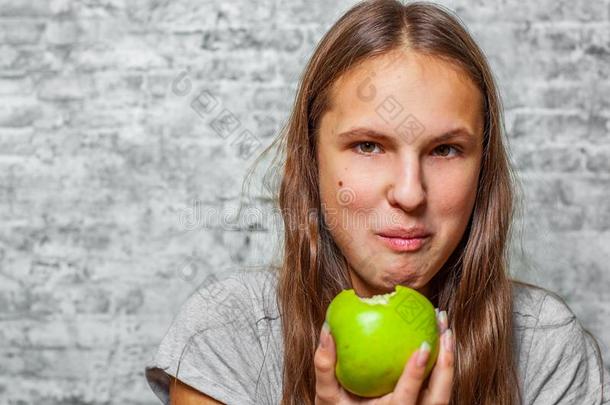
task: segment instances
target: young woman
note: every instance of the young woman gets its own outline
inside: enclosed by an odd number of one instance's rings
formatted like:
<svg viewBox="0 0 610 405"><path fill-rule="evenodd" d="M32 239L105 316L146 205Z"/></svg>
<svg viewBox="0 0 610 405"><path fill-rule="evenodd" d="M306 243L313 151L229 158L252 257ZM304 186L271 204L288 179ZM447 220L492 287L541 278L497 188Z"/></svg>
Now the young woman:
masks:
<svg viewBox="0 0 610 405"><path fill-rule="evenodd" d="M213 284L215 295L208 284L188 301L172 325L146 375L151 386L165 403L184 404L199 403L370 404L606 404L608 384L597 342L581 325L564 301L551 292L508 278L508 250L516 199L516 180L505 149L501 102L490 68L481 50L454 16L439 5L378 0L359 3L342 16L319 43L302 77L292 115L283 133L270 148L278 145L283 165L278 200L284 224L282 261L267 271L241 273ZM410 359L394 391L380 398L364 400L345 391L335 379L336 353L331 331L321 330L330 300L343 289L353 288L360 297L391 292L398 283L419 290L440 310L441 352L431 375L425 380L418 359L427 359L425 347ZM233 302L228 313L219 309L227 301Z"/></svg>

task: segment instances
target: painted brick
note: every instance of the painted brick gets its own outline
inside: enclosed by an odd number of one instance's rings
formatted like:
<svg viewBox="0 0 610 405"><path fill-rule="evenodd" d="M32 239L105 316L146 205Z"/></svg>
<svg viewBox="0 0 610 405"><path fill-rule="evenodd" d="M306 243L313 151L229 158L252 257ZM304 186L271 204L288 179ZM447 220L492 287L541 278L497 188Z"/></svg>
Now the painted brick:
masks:
<svg viewBox="0 0 610 405"><path fill-rule="evenodd" d="M244 265L263 265L279 244L280 219L255 181L251 192L258 198L237 217L243 176L286 121L303 68L327 28L355 1L220 1L211 0L142 1L0 0L0 307L0 402L12 404L158 404L142 373L182 302L210 277L226 274ZM594 2L588 0L531 2L446 0L441 3L457 11L483 49L498 79L505 108L507 136L517 173L524 186L525 212L517 221L522 228L523 255L514 245L512 273L563 294L583 324L599 338L606 367L610 371L610 290L608 233L610 229L610 153L610 50L607 0Z"/></svg>

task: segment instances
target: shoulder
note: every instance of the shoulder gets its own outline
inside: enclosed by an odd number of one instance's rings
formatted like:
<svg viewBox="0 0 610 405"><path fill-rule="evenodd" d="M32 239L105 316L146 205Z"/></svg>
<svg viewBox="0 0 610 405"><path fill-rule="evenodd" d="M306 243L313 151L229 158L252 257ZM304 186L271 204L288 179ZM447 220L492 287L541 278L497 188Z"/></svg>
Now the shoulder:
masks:
<svg viewBox="0 0 610 405"><path fill-rule="evenodd" d="M277 272L269 268L253 267L252 268L244 267L241 271L233 273L232 278L234 283L237 283L247 294L248 298L257 309L265 316L277 316L278 312L276 298Z"/></svg>
<svg viewBox="0 0 610 405"><path fill-rule="evenodd" d="M174 376L195 389L225 403L258 403L262 400L267 401L270 394L265 387L277 387L278 376L267 371L266 360L276 348L269 343L277 331L277 325L268 321L276 319L275 294L275 276L270 270L243 268L221 275L209 275L195 289L181 306L161 342L153 359L145 368L145 375L152 389L164 403L168 403L169 377Z"/></svg>
<svg viewBox="0 0 610 405"><path fill-rule="evenodd" d="M221 276L210 275L199 285L183 305L181 312L190 315L195 311L199 316L206 315L226 315L222 309L228 307L245 309L256 314L264 313L272 316L275 312L275 294L276 274L270 270L263 268L254 268L242 267ZM200 311L206 309L205 314Z"/></svg>
<svg viewBox="0 0 610 405"><path fill-rule="evenodd" d="M550 290L531 284L520 281L513 281L513 312L515 320L515 326L519 328L548 327L567 325L576 318L572 310L561 296Z"/></svg>
<svg viewBox="0 0 610 405"><path fill-rule="evenodd" d="M585 329L565 300L557 293L528 283L513 282L513 315L517 354L525 402L529 404L558 403L588 403L595 404L606 403L607 399L602 400L602 393L607 396L608 384L608 376L604 368L598 343L591 333Z"/></svg>
<svg viewBox="0 0 610 405"><path fill-rule="evenodd" d="M175 317L169 331L181 336L179 340L184 341L188 336L191 342L204 342L209 346L213 340L224 345L231 343L233 348L242 347L253 345L258 349L263 342L261 340L268 336L269 330L278 319L275 289L277 276L268 269L242 267L223 275L212 275L206 278L194 291L184 303Z"/></svg>

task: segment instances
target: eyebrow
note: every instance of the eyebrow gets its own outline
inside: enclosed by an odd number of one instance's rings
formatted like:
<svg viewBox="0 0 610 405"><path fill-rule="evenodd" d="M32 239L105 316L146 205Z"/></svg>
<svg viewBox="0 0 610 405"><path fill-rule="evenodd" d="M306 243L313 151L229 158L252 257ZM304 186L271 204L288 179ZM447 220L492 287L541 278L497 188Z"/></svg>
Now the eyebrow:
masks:
<svg viewBox="0 0 610 405"><path fill-rule="evenodd" d="M355 138L358 137L365 136L381 140L386 140L390 142L394 142L396 137L388 135L367 127L356 127L343 132L337 135L338 138L343 139ZM456 138L463 138L472 143L475 139L473 134L463 127L459 127L448 131L436 137L432 138L432 142L444 142L452 140Z"/></svg>

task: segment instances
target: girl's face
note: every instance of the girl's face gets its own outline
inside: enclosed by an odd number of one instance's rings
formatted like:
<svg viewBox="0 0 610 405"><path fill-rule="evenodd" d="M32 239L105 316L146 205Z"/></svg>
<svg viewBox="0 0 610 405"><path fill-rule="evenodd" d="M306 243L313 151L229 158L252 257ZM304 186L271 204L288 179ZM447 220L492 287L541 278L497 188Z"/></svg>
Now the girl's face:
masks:
<svg viewBox="0 0 610 405"><path fill-rule="evenodd" d="M473 209L482 154L483 121L481 93L465 74L452 65L439 59L410 52L398 51L365 61L336 80L332 91L330 108L322 117L317 142L321 202L325 220L335 241L348 261L352 285L358 295L364 297L393 291L396 284L408 286L428 295L427 283L441 269L463 236ZM428 235L419 245L408 250L392 247L380 234L388 233L389 229L421 227ZM436 139L448 133L454 134L452 138Z"/></svg>

